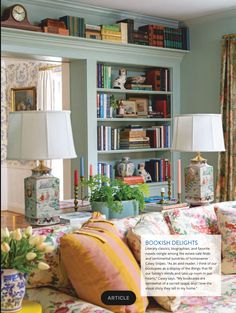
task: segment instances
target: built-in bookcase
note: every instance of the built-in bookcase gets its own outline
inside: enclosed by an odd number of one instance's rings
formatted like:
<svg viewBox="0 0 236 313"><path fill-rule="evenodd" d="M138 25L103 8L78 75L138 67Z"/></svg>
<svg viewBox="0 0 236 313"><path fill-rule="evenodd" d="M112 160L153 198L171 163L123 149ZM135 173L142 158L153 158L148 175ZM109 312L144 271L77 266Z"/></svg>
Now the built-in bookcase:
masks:
<svg viewBox="0 0 236 313"><path fill-rule="evenodd" d="M127 156L134 162L137 169L138 163L145 163L147 169L151 174L153 183L149 183L151 195L159 194L160 188L167 185L167 162L173 163L173 158L170 149L171 145L172 127L172 101L173 97L172 84L172 69L165 67L154 67L131 65L118 64L112 63L112 64L97 62L97 96L96 100L97 124L97 165L96 170L112 177L116 174L116 164L122 157ZM145 131L148 144L137 143L132 146L132 144L123 139L122 133L129 127L136 127ZM145 81L141 84L131 84L125 85L125 89L113 88L115 79L119 76L120 69L125 69L127 77L144 77ZM154 90L156 86L151 86L147 79L148 73L157 70L163 72L163 76L159 77L160 83L160 90ZM127 104L132 106L134 101L136 105L135 112L120 114L119 107L121 103ZM165 112L158 107L158 103L165 103ZM111 102L118 104L118 108L114 109ZM164 74L168 72L168 76Z"/></svg>

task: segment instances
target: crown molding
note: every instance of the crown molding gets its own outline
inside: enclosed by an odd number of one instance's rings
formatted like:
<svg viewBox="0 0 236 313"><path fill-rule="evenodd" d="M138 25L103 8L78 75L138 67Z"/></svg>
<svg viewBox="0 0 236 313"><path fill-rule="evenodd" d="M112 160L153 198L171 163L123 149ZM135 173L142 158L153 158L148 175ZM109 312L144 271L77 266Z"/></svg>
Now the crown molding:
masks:
<svg viewBox="0 0 236 313"><path fill-rule="evenodd" d="M105 18L114 18L114 20L118 20L126 18L134 19L135 23L140 24L162 24L166 26L173 27L177 27L180 25L178 20L167 19L159 17L141 14L133 12L96 6L78 2L77 0L56 0L58 1L50 0L18 0L19 3L27 5L36 6L39 8L47 8L61 10L64 15L69 14L77 15L82 17L84 13L85 14L94 15L99 16ZM8 2L16 3L14 0L9 0Z"/></svg>
<svg viewBox="0 0 236 313"><path fill-rule="evenodd" d="M212 13L213 14L206 15L199 17L198 17L187 19L184 21L185 25L189 25L188 26L196 24L218 21L218 20L225 19L236 18L236 8L235 6L230 9L230 10L228 9L224 11Z"/></svg>
<svg viewBox="0 0 236 313"><path fill-rule="evenodd" d="M136 56L139 57L145 57L148 63L148 57L177 60L181 61L183 57L188 51L176 49L163 48L130 44L113 43L100 40L89 39L77 37L43 33L2 27L1 32L2 48L3 56L13 53L21 55L38 55L58 58L57 61L71 59L92 58L102 61L103 58L107 58L107 53L114 61L114 55L117 55L117 59L127 57L132 58Z"/></svg>

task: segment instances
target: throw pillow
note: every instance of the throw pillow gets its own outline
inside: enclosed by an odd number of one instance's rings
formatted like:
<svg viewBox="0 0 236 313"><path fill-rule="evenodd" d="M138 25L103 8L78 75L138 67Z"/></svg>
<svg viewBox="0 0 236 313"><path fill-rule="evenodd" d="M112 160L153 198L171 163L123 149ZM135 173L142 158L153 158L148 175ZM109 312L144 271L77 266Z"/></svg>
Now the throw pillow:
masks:
<svg viewBox="0 0 236 313"><path fill-rule="evenodd" d="M93 228L93 223L89 224L89 227L84 226L79 230L74 233L64 235L61 239L61 258L69 278L79 297L84 300L106 308L114 312L121 313L128 313L145 312L148 302L147 298L140 295L140 282L141 272L139 267L131 252L125 243L117 235L118 231L114 225L108 231L107 227L102 229L102 221ZM136 296L136 300L134 304L130 305L114 305L105 305L101 300L101 296L103 292L109 290L129 290L134 292Z"/></svg>
<svg viewBox="0 0 236 313"><path fill-rule="evenodd" d="M225 207L220 207L216 206L215 209L218 220L218 225L220 232L222 236L222 252L223 258L221 266L221 269L224 274L236 274L236 201L235 204L230 206L226 204Z"/></svg>
<svg viewBox="0 0 236 313"><path fill-rule="evenodd" d="M27 283L28 283L27 288L43 287L50 286L67 293L75 296L75 292L66 274L62 264L60 263L59 252L59 241L60 237L67 233L71 231L71 227L67 225L55 225L57 226L52 226L33 229L33 235L46 235L46 242L50 243L54 248L53 252L45 254L46 261L50 266L49 270L45 271L41 271L36 269L32 271L28 278Z"/></svg>
<svg viewBox="0 0 236 313"><path fill-rule="evenodd" d="M141 259L141 235L169 235L170 233L169 229L164 219L162 214L158 212L143 215L140 220L136 225L136 226L128 231L127 236L128 245L129 245L137 261L140 263ZM180 297L157 296L153 297L158 303L160 305L165 309L172 312L176 310L179 306L181 301Z"/></svg>
<svg viewBox="0 0 236 313"><path fill-rule="evenodd" d="M194 207L186 210L184 209L176 209L164 211L163 215L170 229L171 234L175 234L184 235L201 233L206 234L219 234L219 230L217 224L217 218L212 205L208 205L210 206L206 206Z"/></svg>

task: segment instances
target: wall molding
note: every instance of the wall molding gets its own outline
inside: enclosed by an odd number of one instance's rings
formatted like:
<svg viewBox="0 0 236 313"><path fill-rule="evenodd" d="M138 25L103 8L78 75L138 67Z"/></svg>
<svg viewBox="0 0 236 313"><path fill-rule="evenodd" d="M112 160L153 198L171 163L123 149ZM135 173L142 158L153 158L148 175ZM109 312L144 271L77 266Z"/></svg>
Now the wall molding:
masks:
<svg viewBox="0 0 236 313"><path fill-rule="evenodd" d="M20 3L27 5L36 6L42 8L47 8L60 10L66 14L71 14L79 16L83 16L85 14L94 15L105 18L109 17L110 19L111 17L117 20L127 18L134 19L136 23L143 24L161 24L172 27L179 27L179 21L177 20L169 19L137 13L134 12L108 8L96 6L78 2L77 0L57 0L56 2L53 0L21 0ZM13 5L15 2L14 0L10 0L10 1Z"/></svg>

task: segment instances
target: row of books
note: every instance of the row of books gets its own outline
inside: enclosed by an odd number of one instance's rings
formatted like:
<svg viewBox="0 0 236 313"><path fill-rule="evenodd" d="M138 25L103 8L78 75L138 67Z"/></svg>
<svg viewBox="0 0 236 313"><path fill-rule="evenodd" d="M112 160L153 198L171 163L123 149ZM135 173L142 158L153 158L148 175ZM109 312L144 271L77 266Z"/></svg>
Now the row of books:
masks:
<svg viewBox="0 0 236 313"><path fill-rule="evenodd" d="M97 147L98 151L107 151L114 150L125 149L162 148L170 148L170 126L166 125L154 126L150 128L141 129L133 130L118 128L113 128L110 126L101 125L97 127Z"/></svg>
<svg viewBox="0 0 236 313"><path fill-rule="evenodd" d="M112 70L111 66L106 65L99 63L97 65L97 87L100 88L112 88L111 70Z"/></svg>
<svg viewBox="0 0 236 313"><path fill-rule="evenodd" d="M147 172L151 175L153 183L154 182L160 182L167 181L168 173L168 166L169 160L167 159L157 158L146 161L145 162L145 168Z"/></svg>
<svg viewBox="0 0 236 313"><path fill-rule="evenodd" d="M139 27L136 31L134 28L134 19L125 19L118 21L114 24L106 25L108 24L100 25L96 25L86 24L84 18L80 17L70 16L67 15L60 18L60 21L64 21L66 27L69 31L69 36L76 36L108 41L112 42L127 43L171 48L189 50L189 31L187 27L174 28L172 27L166 27L162 25L146 25Z"/></svg>
<svg viewBox="0 0 236 313"><path fill-rule="evenodd" d="M97 149L98 151L102 151L119 150L120 148L120 128L113 128L110 126L106 126L102 125L97 127Z"/></svg>
<svg viewBox="0 0 236 313"><path fill-rule="evenodd" d="M101 175L103 175L111 179L113 179L115 176L115 169L114 169L112 164L111 163L103 162L98 162L97 167L97 173Z"/></svg>
<svg viewBox="0 0 236 313"><path fill-rule="evenodd" d="M159 126L151 126L153 127L146 130L146 134L149 139L149 143L151 148L170 148L171 145L170 140L170 136L171 132L170 127L169 125L163 125Z"/></svg>
<svg viewBox="0 0 236 313"><path fill-rule="evenodd" d="M170 91L170 72L169 68L157 68L147 71L146 76L146 83L152 85L152 89L158 91Z"/></svg>
<svg viewBox="0 0 236 313"><path fill-rule="evenodd" d="M100 118L109 118L113 117L113 112L114 110L111 104L111 99L112 95L111 94L101 93L97 93L97 117Z"/></svg>

